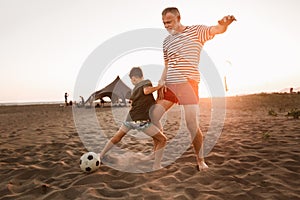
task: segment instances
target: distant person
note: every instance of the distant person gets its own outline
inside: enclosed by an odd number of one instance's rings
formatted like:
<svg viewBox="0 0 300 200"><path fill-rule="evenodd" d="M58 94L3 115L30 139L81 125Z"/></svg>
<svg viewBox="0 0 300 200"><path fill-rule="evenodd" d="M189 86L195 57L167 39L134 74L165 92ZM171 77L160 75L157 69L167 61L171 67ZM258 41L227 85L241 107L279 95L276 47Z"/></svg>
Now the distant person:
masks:
<svg viewBox="0 0 300 200"><path fill-rule="evenodd" d="M84 107L85 104L83 96L80 96L81 101L80 104L81 107Z"/></svg>
<svg viewBox="0 0 300 200"><path fill-rule="evenodd" d="M100 102L101 104L102 109L104 106L105 101L101 98Z"/></svg>
<svg viewBox="0 0 300 200"><path fill-rule="evenodd" d="M65 98L65 105L68 106L68 98L69 94L66 92L64 96Z"/></svg>
<svg viewBox="0 0 300 200"><path fill-rule="evenodd" d="M89 105L88 108L92 108L93 107L93 103L95 99L95 96L91 96L88 100L89 101ZM87 107L86 106L86 108L87 108Z"/></svg>
<svg viewBox="0 0 300 200"><path fill-rule="evenodd" d="M128 114L126 119L123 123L118 131L107 143L104 148L100 154L100 158L103 158L105 154L127 134L131 129L135 129L143 131L146 134L152 137L156 141L156 145L154 151L154 160L153 169L157 169L161 168L161 161L166 143L166 138L164 134L152 123L149 115L149 111L155 103L155 100L152 93L153 93L163 86L159 85L154 88L150 80L144 80L142 71L140 67L135 67L131 69L129 76L134 87L132 94L130 98L132 102L132 106Z"/></svg>
<svg viewBox="0 0 300 200"><path fill-rule="evenodd" d="M204 160L202 153L200 151L203 144L203 135L199 127L199 122L197 118L197 115L199 107L198 86L200 79L200 74L198 67L200 60L200 56L201 50L206 41L210 40L217 34L224 33L229 25L235 20L234 16L226 16L219 20L217 25L213 26L196 25L186 26L181 24L181 17L179 11L176 7L170 7L162 10L162 19L164 26L169 33L163 43L163 53L165 66L159 82L160 85L166 85L159 92L159 98L157 102L158 106L153 110L153 123L162 130L162 126L160 120L164 113L177 103L183 106L184 110L187 127L191 135L193 146L197 161L198 169L201 170L208 168Z"/></svg>

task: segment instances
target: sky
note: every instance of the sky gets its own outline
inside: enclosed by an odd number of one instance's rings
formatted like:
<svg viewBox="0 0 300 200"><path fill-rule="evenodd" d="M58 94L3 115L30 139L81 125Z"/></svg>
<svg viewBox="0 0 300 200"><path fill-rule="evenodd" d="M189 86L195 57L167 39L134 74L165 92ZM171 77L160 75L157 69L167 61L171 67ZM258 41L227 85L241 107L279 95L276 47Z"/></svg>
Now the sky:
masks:
<svg viewBox="0 0 300 200"><path fill-rule="evenodd" d="M216 25L218 20L227 15L234 15L237 21L232 24L224 34L215 36L213 40L206 43L204 48L217 67L221 77L226 76L229 90L227 95L236 95L266 92L277 92L285 88L300 88L300 58L299 54L300 34L300 1L294 0L218 0L162 1L132 0L128 1L118 0L103 1L99 0L0 0L0 103L7 102L24 102L63 101L65 92L70 93L70 99L79 100L72 96L78 74L91 53L105 42L117 35L133 30L145 28L164 28L161 19L161 12L165 7L177 6L181 13L181 21L183 25L203 24L208 25ZM162 50L129 53L113 61L110 66L110 70L100 77L96 89L100 89L115 79L117 75L123 77L128 86L133 87L124 75L131 66L144 65L154 64L163 66ZM200 90L200 96L206 95L205 86L201 81ZM118 66L127 66L126 70L120 71ZM157 79L161 76L158 72Z"/></svg>

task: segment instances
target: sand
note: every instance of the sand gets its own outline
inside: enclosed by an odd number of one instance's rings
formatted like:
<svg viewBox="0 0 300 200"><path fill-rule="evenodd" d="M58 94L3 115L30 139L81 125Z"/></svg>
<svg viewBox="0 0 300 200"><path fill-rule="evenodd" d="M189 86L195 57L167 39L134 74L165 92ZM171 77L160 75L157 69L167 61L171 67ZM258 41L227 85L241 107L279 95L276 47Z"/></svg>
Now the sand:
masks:
<svg viewBox="0 0 300 200"><path fill-rule="evenodd" d="M0 161L0 199L167 199L300 199L300 148L300 120L286 117L287 112L294 108L300 108L300 94L260 94L254 95L226 98L226 117L221 136L212 150L206 157L206 161L210 168L204 172L197 171L193 151L190 147L174 162L157 171L142 173L134 173L126 172L126 165L123 170L118 170L103 163L97 172L87 174L82 172L79 167L79 158L87 151L80 138L73 119L72 108L55 105L7 106L0 107L1 156ZM96 108L96 114L105 134L109 137L118 129L118 123L114 122L112 108ZM133 137L127 136L119 147L126 151L141 152L150 152L152 147L151 139L140 140ZM170 139L174 137L180 125L179 107L174 107L168 114L164 127L166 136ZM201 116L200 123L201 129L205 134L209 128L211 116L211 103L209 99L201 99ZM110 154L111 161L119 161L125 155ZM269 115L270 110L274 111L278 116ZM88 125L85 130L97 133L97 130L90 130ZM174 147L175 152L181 147ZM167 164L163 159L163 165ZM121 164L125 165L123 160Z"/></svg>

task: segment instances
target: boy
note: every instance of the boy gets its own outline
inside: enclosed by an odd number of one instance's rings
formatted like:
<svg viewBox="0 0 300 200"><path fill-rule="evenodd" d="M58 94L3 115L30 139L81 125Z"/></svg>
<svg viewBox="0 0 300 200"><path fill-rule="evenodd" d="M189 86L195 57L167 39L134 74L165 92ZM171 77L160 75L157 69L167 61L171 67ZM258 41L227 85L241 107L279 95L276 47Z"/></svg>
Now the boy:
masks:
<svg viewBox="0 0 300 200"><path fill-rule="evenodd" d="M133 67L130 72L129 76L133 85L135 86L132 93L130 99L132 103L131 108L128 114L126 119L123 123L118 131L107 143L104 148L100 154L100 158L103 158L106 153L125 136L131 129L135 129L143 131L146 134L152 137L156 142L154 149L154 160L153 169L155 170L161 168L161 160L163 155L163 151L166 144L166 137L156 126L152 124L150 119L149 112L150 108L155 104L155 100L152 93L163 87L160 85L153 87L150 80L144 80L142 71L140 67Z"/></svg>

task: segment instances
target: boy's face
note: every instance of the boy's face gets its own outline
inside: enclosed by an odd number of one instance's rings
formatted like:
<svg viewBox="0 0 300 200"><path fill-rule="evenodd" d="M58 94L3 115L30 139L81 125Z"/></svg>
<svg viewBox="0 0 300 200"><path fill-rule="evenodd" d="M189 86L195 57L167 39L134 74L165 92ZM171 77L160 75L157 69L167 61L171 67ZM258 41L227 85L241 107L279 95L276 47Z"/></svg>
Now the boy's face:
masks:
<svg viewBox="0 0 300 200"><path fill-rule="evenodd" d="M133 76L130 78L133 85L136 85L137 83L137 78L134 76Z"/></svg>

